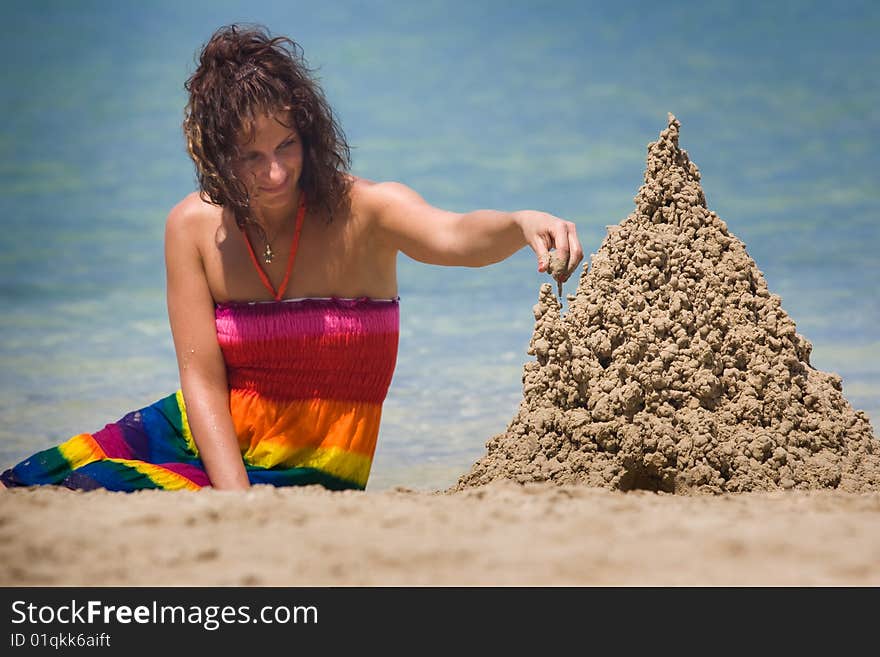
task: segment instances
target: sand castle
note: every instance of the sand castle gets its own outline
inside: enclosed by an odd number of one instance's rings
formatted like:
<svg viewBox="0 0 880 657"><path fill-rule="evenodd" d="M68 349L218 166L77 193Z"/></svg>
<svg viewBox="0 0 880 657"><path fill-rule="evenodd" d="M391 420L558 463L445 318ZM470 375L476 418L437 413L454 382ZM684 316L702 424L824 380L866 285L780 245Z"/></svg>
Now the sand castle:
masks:
<svg viewBox="0 0 880 657"><path fill-rule="evenodd" d="M618 225L608 227L608 235L582 274L566 314L549 284L542 284L529 351L536 358L523 366L523 401L505 433L488 440L487 452L453 488L458 490L505 478L521 482L541 481L589 485L621 490L642 489L681 493L833 488L853 492L880 490L880 445L864 412L854 410L843 396L841 377L814 369L809 363L811 344L801 335L742 243L706 205L698 169L679 146L679 121L670 113L667 127L648 148L645 181L635 198L636 210Z"/></svg>

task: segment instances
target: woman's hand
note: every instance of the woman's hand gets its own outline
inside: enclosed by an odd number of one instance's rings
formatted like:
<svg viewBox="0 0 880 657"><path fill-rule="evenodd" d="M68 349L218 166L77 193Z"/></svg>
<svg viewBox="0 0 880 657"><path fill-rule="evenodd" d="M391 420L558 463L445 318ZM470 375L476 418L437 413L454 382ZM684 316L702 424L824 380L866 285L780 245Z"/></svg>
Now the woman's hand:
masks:
<svg viewBox="0 0 880 657"><path fill-rule="evenodd" d="M560 284L567 281L583 259L583 251L576 232L576 225L572 222L566 221L547 213L529 210L512 213L521 229L528 245L533 249L537 256L539 272L547 272L550 265L550 250L555 249L555 255L560 263L559 270L549 272Z"/></svg>

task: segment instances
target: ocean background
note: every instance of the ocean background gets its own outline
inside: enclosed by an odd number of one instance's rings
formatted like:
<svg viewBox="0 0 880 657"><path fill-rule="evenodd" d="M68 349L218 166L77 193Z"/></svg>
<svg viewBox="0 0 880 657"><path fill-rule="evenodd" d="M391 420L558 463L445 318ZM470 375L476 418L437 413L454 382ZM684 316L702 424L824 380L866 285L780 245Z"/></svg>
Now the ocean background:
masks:
<svg viewBox="0 0 880 657"><path fill-rule="evenodd" d="M194 56L216 27L233 22L257 22L300 42L353 146L354 173L375 180L397 180L412 186L434 205L457 211L481 208L545 210L576 222L587 256L599 249L606 228L628 216L643 176L647 144L665 127L668 111L682 122L681 143L701 170L708 204L743 242L802 334L813 343L812 365L842 375L845 397L880 427L880 153L880 4L873 2L638 2L394 1L114 2L5 0L0 8L4 78L0 120L0 467L80 432L92 431L177 389L179 382L164 300L163 227L168 210L196 186L180 128L185 97L183 83L194 69ZM485 440L507 428L521 397L521 378L541 276L532 252L525 248L504 262L481 269L429 267L400 255L401 341L397 368L387 401L369 491L405 486L429 491L452 485L485 451Z"/></svg>

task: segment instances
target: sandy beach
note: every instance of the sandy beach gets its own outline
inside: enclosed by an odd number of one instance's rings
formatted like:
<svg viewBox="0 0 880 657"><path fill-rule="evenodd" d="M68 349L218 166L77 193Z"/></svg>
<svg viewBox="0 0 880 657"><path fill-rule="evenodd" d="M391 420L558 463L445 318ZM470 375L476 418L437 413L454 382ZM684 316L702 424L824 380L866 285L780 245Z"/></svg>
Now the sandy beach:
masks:
<svg viewBox="0 0 880 657"><path fill-rule="evenodd" d="M4 539L0 548L0 585L7 586L517 586L880 586L880 493L844 493L836 491L798 491L685 496L639 491L625 493L598 488L500 482L451 494L404 490L373 492L330 492L320 488L282 489L261 486L244 493L204 490L197 492L84 493L52 488L20 489L0 493L0 521Z"/></svg>

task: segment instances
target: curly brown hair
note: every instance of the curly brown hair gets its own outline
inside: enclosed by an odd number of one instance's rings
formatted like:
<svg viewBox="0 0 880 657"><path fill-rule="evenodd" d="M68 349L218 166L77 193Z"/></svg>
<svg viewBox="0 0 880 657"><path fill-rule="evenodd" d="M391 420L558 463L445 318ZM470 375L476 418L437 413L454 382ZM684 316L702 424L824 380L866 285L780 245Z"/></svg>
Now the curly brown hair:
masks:
<svg viewBox="0 0 880 657"><path fill-rule="evenodd" d="M350 179L347 174L351 165L350 149L340 125L304 58L302 48L288 37L272 37L263 26L228 25L218 29L202 48L196 70L184 85L189 94L183 125L188 151L195 165L201 197L210 203L231 209L239 227L252 220L246 186L236 175L234 166L238 157L237 135L250 127L255 116L288 111L302 140L304 164L299 184L312 206L324 207L329 219L348 202Z"/></svg>

